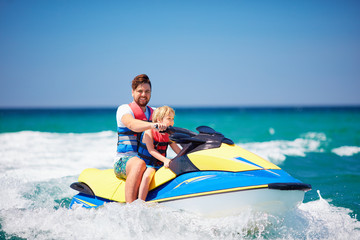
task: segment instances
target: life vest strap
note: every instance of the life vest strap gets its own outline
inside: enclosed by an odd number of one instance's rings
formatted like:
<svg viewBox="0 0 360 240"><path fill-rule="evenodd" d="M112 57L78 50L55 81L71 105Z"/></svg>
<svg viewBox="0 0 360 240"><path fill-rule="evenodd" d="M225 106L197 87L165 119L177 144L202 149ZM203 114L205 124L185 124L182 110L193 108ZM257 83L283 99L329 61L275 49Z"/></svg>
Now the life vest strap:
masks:
<svg viewBox="0 0 360 240"><path fill-rule="evenodd" d="M154 147L155 145L158 146L168 146L168 143L166 142L162 142L154 141Z"/></svg>
<svg viewBox="0 0 360 240"><path fill-rule="evenodd" d="M146 155L141 153L138 153L138 156L141 158L146 159L153 162L158 160L155 158L156 157Z"/></svg>

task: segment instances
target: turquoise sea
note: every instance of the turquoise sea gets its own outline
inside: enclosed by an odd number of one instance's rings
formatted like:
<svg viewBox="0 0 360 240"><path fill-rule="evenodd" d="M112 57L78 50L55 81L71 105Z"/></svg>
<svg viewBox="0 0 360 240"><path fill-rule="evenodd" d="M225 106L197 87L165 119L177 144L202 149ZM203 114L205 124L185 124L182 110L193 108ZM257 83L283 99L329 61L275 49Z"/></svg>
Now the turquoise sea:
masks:
<svg viewBox="0 0 360 240"><path fill-rule="evenodd" d="M274 216L249 210L237 216L221 218L204 218L185 212L166 208L158 204L148 204L138 201L131 204L123 205L112 203L98 209L87 210L82 208L68 209L71 198L77 193L69 187L83 169L91 167L104 169L111 168L116 148L117 137L115 116L116 108L60 109L0 109L0 239L260 239L360 239L360 107L296 107L184 108L176 107L175 126L186 128L195 131L196 126L207 125L222 133L239 145L275 163L294 177L312 185L313 189L305 194L304 202L296 209L280 216Z"/></svg>

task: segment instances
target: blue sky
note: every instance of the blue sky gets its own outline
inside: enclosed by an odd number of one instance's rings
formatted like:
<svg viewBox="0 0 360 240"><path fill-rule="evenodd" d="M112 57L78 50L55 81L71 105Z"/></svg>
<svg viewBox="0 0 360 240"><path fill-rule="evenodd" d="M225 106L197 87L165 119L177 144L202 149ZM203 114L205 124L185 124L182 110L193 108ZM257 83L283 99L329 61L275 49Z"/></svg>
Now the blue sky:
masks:
<svg viewBox="0 0 360 240"><path fill-rule="evenodd" d="M0 0L0 107L112 107L131 101L130 82L138 74L147 73L154 84L151 105L190 106L257 106L360 105L360 1L305 0L247 1L198 1L194 0L134 1L26 0Z"/></svg>

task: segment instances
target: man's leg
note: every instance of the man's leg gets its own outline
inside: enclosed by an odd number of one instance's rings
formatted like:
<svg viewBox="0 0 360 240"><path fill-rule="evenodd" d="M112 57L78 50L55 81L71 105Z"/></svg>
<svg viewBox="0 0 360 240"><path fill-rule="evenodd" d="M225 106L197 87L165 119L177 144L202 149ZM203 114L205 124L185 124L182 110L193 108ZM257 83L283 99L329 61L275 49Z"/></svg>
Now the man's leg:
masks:
<svg viewBox="0 0 360 240"><path fill-rule="evenodd" d="M125 201L129 203L133 202L137 199L139 187L141 182L142 176L146 168L146 165L144 161L137 157L132 157L134 158L129 159L126 165L126 174L127 176L125 186Z"/></svg>

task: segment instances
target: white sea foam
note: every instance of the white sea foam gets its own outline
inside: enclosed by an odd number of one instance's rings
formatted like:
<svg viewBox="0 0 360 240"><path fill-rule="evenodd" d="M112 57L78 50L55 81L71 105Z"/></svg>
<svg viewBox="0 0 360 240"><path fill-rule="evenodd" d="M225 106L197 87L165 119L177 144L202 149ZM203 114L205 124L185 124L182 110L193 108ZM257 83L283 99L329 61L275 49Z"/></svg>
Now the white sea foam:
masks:
<svg viewBox="0 0 360 240"><path fill-rule="evenodd" d="M360 239L360 222L354 218L350 217L351 210L346 208L338 207L332 205L322 198L318 190L319 200L303 204L301 204L299 208L302 212L303 217L307 220L308 228L307 226L306 237L308 239Z"/></svg>
<svg viewBox="0 0 360 240"><path fill-rule="evenodd" d="M50 133L27 131L0 134L0 162L1 160L0 173L5 175L20 178L29 181L39 181L66 176L76 175L86 167L107 168L111 168L116 148L116 133L111 131L78 134L70 133L66 134L56 133ZM277 164L281 163L286 160L286 156L296 156L305 157L308 152L323 152L322 144L326 141L326 136L322 133L315 133L309 132L292 141L286 140L277 140L266 142L240 143L237 144ZM170 158L176 156L169 148L168 155ZM341 148L340 152L348 152L349 150ZM359 149L352 148L350 151L353 153Z"/></svg>
<svg viewBox="0 0 360 240"><path fill-rule="evenodd" d="M280 164L286 160L286 156L294 156L305 157L306 153L313 152L322 152L325 150L322 146L327 140L326 135L322 133L309 132L292 141L288 140L276 140L265 142L239 143L238 145L267 159L276 164Z"/></svg>
<svg viewBox="0 0 360 240"><path fill-rule="evenodd" d="M275 132L274 128L269 128L269 133L270 135L274 135L275 133Z"/></svg>
<svg viewBox="0 0 360 240"><path fill-rule="evenodd" d="M148 204L138 201L128 205L113 203L108 204L98 209L85 209L80 207L70 210L62 207L55 209L50 207L51 203L45 204L41 207L13 208L1 211L3 230L10 235L14 235L28 239L165 239L275 239L360 239L360 222L348 215L350 210L333 206L324 200L320 199L315 201L303 204L298 208L284 216L275 216L263 213L254 212L249 209L236 216L217 218L204 218L188 213L164 207L160 204Z"/></svg>
<svg viewBox="0 0 360 240"><path fill-rule="evenodd" d="M343 156L352 156L356 154L360 153L360 147L356 146L343 146L341 147L332 149L332 152L342 157Z"/></svg>
<svg viewBox="0 0 360 240"><path fill-rule="evenodd" d="M10 176L28 180L29 181L39 181L66 176L75 175L86 167L111 168L116 149L116 133L110 131L95 133L74 134L72 133L67 134L25 131L21 132L0 134L0 158L1 164L0 169L0 173Z"/></svg>

